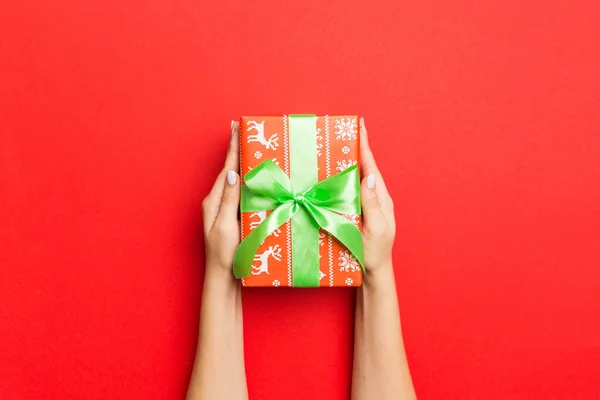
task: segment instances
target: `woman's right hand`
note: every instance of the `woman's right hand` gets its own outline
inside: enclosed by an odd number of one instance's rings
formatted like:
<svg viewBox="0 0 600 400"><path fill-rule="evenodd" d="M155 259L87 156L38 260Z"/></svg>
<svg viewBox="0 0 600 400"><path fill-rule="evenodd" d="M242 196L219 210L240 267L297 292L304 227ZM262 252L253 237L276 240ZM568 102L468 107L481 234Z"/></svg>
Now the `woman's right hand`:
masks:
<svg viewBox="0 0 600 400"><path fill-rule="evenodd" d="M368 142L367 132L362 117L360 123L361 136L360 141L361 169L363 178L361 184L361 198L363 217L363 235L364 257L367 277L377 271L392 269L392 249L394 241L396 227L395 223L393 202L388 192L381 174L378 169Z"/></svg>
<svg viewBox="0 0 600 400"><path fill-rule="evenodd" d="M202 208L203 214L206 260L206 273L222 272L233 280L232 267L235 252L240 242L240 230L238 218L238 213L240 197L240 181L238 173L239 167L239 123L232 120L230 143L224 167L215 182L208 196L204 199Z"/></svg>

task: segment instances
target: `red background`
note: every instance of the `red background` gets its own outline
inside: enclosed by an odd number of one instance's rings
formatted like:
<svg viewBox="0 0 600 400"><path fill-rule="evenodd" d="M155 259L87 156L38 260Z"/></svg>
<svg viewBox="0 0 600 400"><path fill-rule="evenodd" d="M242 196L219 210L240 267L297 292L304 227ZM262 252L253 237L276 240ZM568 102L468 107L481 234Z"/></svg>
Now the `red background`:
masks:
<svg viewBox="0 0 600 400"><path fill-rule="evenodd" d="M380 2L316 1L147 1L3 0L0 11L0 399L182 399L188 381L195 349L203 263L199 207L224 159L230 120L242 114L279 113L359 113L365 116L373 149L397 205L398 235L394 253L407 352L420 399L590 399L600 394L600 225L600 7L596 1L396 1ZM350 393L353 291L345 289L290 290L248 289L244 291L246 354L249 388L252 399L347 399Z"/></svg>

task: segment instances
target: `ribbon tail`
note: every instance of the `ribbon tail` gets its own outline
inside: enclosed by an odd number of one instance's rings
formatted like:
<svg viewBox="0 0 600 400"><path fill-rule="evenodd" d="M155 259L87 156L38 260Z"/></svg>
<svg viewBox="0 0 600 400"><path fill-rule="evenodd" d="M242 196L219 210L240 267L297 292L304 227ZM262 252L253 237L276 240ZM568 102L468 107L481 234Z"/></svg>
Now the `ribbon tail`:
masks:
<svg viewBox="0 0 600 400"><path fill-rule="evenodd" d="M259 247L269 235L292 217L299 208L295 203L290 202L282 204L278 207L257 227L241 242L235 254L233 264L233 273L237 279L248 277L250 274L253 261Z"/></svg>
<svg viewBox="0 0 600 400"><path fill-rule="evenodd" d="M306 208L321 228L328 232L347 248L360 264L363 272L365 272L363 246L361 231L352 223L340 215L333 212L325 208L317 206L313 204L305 204Z"/></svg>

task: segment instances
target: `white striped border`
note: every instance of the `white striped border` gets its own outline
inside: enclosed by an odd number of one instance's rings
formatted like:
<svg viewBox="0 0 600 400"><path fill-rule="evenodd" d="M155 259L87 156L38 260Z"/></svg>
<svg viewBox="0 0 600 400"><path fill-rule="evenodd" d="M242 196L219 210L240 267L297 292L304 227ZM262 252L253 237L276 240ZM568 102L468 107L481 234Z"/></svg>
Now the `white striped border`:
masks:
<svg viewBox="0 0 600 400"><path fill-rule="evenodd" d="M242 157L242 148L243 150L242 141L242 125L241 123L242 121L240 117L239 124L238 132L239 140L239 161L240 171L239 169L240 176L240 180L243 185L243 180ZM240 211L240 243L244 238L244 234L243 230L244 224L244 213ZM241 280L242 286L245 286L245 280L243 277Z"/></svg>
<svg viewBox="0 0 600 400"><path fill-rule="evenodd" d="M330 158L330 137L329 116L325 114L325 136L326 174L327 178L331 176ZM333 251L332 246L333 242L331 234L328 233L328 256L329 270L328 272L329 286L333 288L334 284L333 255Z"/></svg>
<svg viewBox="0 0 600 400"><path fill-rule="evenodd" d="M332 287L334 286L333 267L333 258L332 241L332 237L330 233L328 236L328 251L329 271L329 286Z"/></svg>
<svg viewBox="0 0 600 400"><path fill-rule="evenodd" d="M325 141L326 167L326 171L327 177L330 177L330 141L329 116L325 114Z"/></svg>
<svg viewBox="0 0 600 400"><path fill-rule="evenodd" d="M288 134L288 116L284 114L283 119L283 139L284 145L283 143L284 149L284 166L286 174L289 176L289 155Z"/></svg>
<svg viewBox="0 0 600 400"><path fill-rule="evenodd" d="M286 240L287 257L288 269L287 274L288 282L288 286L292 287L293 282L292 279L292 273L291 240L291 226L290 221L286 222L286 231L287 235Z"/></svg>
<svg viewBox="0 0 600 400"><path fill-rule="evenodd" d="M292 263L291 240L291 226L290 221L285 223L286 227L286 239L287 261L287 272L288 286L291 287L293 283L292 278ZM284 158L284 167L286 175L289 177L289 172L290 164L289 160L288 127L288 116L283 114L283 136Z"/></svg>

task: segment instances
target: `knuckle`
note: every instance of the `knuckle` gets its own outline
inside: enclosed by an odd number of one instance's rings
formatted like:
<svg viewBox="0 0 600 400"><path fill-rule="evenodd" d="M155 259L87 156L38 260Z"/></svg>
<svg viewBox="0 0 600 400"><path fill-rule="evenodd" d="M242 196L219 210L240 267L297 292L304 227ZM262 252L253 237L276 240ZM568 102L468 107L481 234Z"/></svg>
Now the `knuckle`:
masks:
<svg viewBox="0 0 600 400"><path fill-rule="evenodd" d="M381 225L376 228L377 236L383 239L385 239L389 236L388 235L387 227Z"/></svg>
<svg viewBox="0 0 600 400"><path fill-rule="evenodd" d="M218 221L213 228L218 236L226 236L230 234L231 234L229 227L225 224Z"/></svg>
<svg viewBox="0 0 600 400"><path fill-rule="evenodd" d="M390 230L390 236L394 237L396 233L396 226L395 221L391 220L390 223L389 232Z"/></svg>
<svg viewBox="0 0 600 400"><path fill-rule="evenodd" d="M385 227L380 223L372 223L374 224L370 224L367 226L367 230L370 236L379 238L380 237L384 236L385 232Z"/></svg>
<svg viewBox="0 0 600 400"><path fill-rule="evenodd" d="M231 236L232 233L230 227L222 221L217 220L217 221L213 227L213 231L214 235L221 238Z"/></svg>
<svg viewBox="0 0 600 400"><path fill-rule="evenodd" d="M212 202L210 198L208 197L202 201L202 203L201 208L204 213L212 208Z"/></svg>
<svg viewBox="0 0 600 400"><path fill-rule="evenodd" d="M222 203L225 204L231 204L236 202L236 196L234 196L234 194L229 191L225 191L223 194L222 199Z"/></svg>
<svg viewBox="0 0 600 400"><path fill-rule="evenodd" d="M368 204L366 205L371 205L376 203L377 197L376 193L373 192L375 191L370 191L370 190L363 194L363 200L362 198L363 203Z"/></svg>
<svg viewBox="0 0 600 400"><path fill-rule="evenodd" d="M393 229L388 229L385 233L385 237L388 242L393 242L395 237L395 230Z"/></svg>

